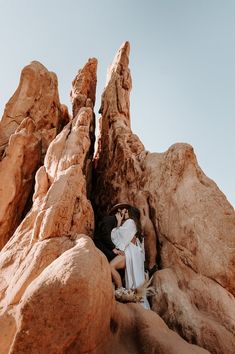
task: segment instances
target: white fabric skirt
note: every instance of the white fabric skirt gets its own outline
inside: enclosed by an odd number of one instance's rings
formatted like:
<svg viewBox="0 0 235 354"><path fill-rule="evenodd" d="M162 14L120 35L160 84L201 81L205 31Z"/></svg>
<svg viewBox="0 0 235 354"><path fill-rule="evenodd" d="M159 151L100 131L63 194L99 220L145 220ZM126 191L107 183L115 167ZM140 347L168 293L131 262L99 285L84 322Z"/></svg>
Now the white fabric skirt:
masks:
<svg viewBox="0 0 235 354"><path fill-rule="evenodd" d="M127 289L136 288L144 283L145 279L144 267L144 263L145 257L143 249L138 239L137 238L137 243L136 245L131 242L126 248L125 251L126 266L125 273L125 286ZM150 309L150 306L146 297L145 297L142 304L146 309Z"/></svg>

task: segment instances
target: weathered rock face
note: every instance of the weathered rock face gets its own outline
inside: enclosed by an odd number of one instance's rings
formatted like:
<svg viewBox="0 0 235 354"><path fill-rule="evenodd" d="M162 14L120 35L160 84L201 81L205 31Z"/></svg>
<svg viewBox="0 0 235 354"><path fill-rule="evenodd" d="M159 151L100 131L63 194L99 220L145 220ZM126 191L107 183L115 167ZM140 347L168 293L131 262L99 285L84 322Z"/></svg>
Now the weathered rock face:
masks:
<svg viewBox="0 0 235 354"><path fill-rule="evenodd" d="M115 308L110 322L110 326L112 333L111 338L108 336L109 344L104 352L106 354L110 353L115 354L121 353L126 354L132 353L137 354L144 354L155 353L160 354L164 353L168 354L175 353L181 354L192 353L205 354L210 352L204 349L186 342L175 333L169 329L161 318L152 311L145 310L137 304L118 304Z"/></svg>
<svg viewBox="0 0 235 354"><path fill-rule="evenodd" d="M21 302L18 307L16 316L20 319L16 334L11 347L11 353L29 353L29 348L31 353L63 353L67 352L74 353L94 352L107 334L109 326L112 303L112 286L109 268L104 260L102 255L98 253L94 246L87 236L80 235L72 248L65 252L57 259L48 266L31 284L23 296ZM108 315L103 317L104 307ZM97 267L100 271L97 277L96 273Z"/></svg>
<svg viewBox="0 0 235 354"><path fill-rule="evenodd" d="M22 307L18 305L31 283L38 278L45 268L63 253L74 246L79 234L92 235L94 224L94 217L91 204L87 198L86 181L87 161L91 160L90 151L91 140L90 135L94 128L94 114L93 110L94 102L87 96L87 107L82 107L77 114L56 137L50 145L46 153L44 165L40 167L36 175L36 182L32 208L15 232L13 236L0 253L0 307L1 311L0 320L1 325L0 342L0 353L7 353L12 344L12 351L20 352L19 345L14 350L13 338L16 333L20 336L21 331L17 317L18 309ZM93 72L94 82L96 79L96 60L93 60ZM87 74L81 70L80 75Z"/></svg>
<svg viewBox="0 0 235 354"><path fill-rule="evenodd" d="M45 154L47 147L68 120L68 114L66 111L66 107L60 104L58 92L58 84L56 75L52 72L50 72L40 63L34 60L30 65L26 66L22 71L18 88L14 94L6 105L0 126L0 155L4 154L4 151L7 146L10 137L16 130L24 119L30 117L34 122L36 126L36 131L40 131L38 135L42 138L43 156Z"/></svg>
<svg viewBox="0 0 235 354"><path fill-rule="evenodd" d="M89 106L89 99L92 105L95 101L96 95L96 88L97 80L94 76L94 69L96 69L97 63L96 59L93 58L88 60L87 64L85 65L83 69L78 71L78 73L72 83L72 89L70 95L72 102L73 116L75 116L79 111L81 107ZM83 75L81 75L81 70L83 73Z"/></svg>
<svg viewBox="0 0 235 354"><path fill-rule="evenodd" d="M74 83L77 87L73 89L74 117L51 143L47 151L44 165L37 171L33 207L0 253L0 268L1 272L0 285L0 353L7 353L82 353L87 352L96 354L125 353L136 353L147 354L153 350L158 353L207 353L202 349L188 344L168 328L157 314L146 311L139 305L118 305L114 300L110 268L105 256L95 247L91 239L94 223L93 211L87 196L87 186L91 188L88 182L91 174L91 162L93 150L91 143L94 139L94 115L93 110L97 60L91 59L79 73ZM85 89L88 95L84 96L84 81L92 87ZM136 343L136 334L140 340Z"/></svg>
<svg viewBox="0 0 235 354"><path fill-rule="evenodd" d="M191 146L179 144L170 148L164 156L164 162L161 162L159 177L155 179L158 165L156 155L146 159L146 173L150 173L151 181L155 181L157 188L156 194L152 193L151 204L156 206L155 222L158 227L161 246L161 266L163 270L155 275L155 282L158 292L153 304L153 309L158 312L173 329L177 329L180 334L188 340L207 348L214 353L233 353L235 349L235 298L235 270L234 266L235 248L235 218L234 211L214 182L208 179L199 168Z"/></svg>
<svg viewBox="0 0 235 354"><path fill-rule="evenodd" d="M70 94L72 103L73 115L74 117L78 113L81 107L91 107L93 108L95 100L96 94L96 89L97 79L95 74L94 76L94 72L96 72L97 66L97 60L94 58L90 58L87 63L82 70L79 70L78 73L72 83L72 89ZM93 112L94 119L93 120L93 124L90 125L90 132L89 136L90 140L90 147L89 151L86 156L87 160L84 172L85 172L87 185L87 193L90 199L91 196L92 184L92 163L94 151L95 139L95 117Z"/></svg>
<svg viewBox="0 0 235 354"><path fill-rule="evenodd" d="M208 352L198 347L189 344L168 328L158 315L151 311L146 311L139 305L124 305L114 302L110 270L107 260L103 254L96 249L91 239L84 235L79 235L73 239L74 245L51 263L30 284L24 293L18 306L13 307L12 312L8 314L8 318L4 317L4 324L8 324L7 328L3 328L5 334L5 347L1 348L3 354L8 352L6 340L11 344L10 353L83 353L87 352L97 354L124 353L148 354L154 350L155 353L184 354L192 353L203 354ZM17 328L11 324L17 318ZM15 333L11 330L13 326Z"/></svg>
<svg viewBox="0 0 235 354"><path fill-rule="evenodd" d="M10 138L5 158L0 163L0 201L0 249L5 245L19 223L26 204L33 187L35 170L39 165L41 157L41 142L35 133L35 124L31 118L25 118L15 132Z"/></svg>
<svg viewBox="0 0 235 354"><path fill-rule="evenodd" d="M157 247L156 246L156 231L150 217L149 202L150 193L144 189L145 181L146 177L142 170L141 162L145 157L147 153L142 144L136 135L132 134L130 127L129 97L131 88L131 75L128 67L129 59L129 43L127 42L119 50L109 71L107 81L106 87L102 96L102 101L100 111L102 114L100 121L100 136L95 161L95 177L96 182L93 195L94 201L94 205L97 206L97 212L101 211L105 212L109 207L119 202L130 202L139 207L141 214L142 228L146 236L145 245L147 252L147 262L151 268L156 262Z"/></svg>
<svg viewBox="0 0 235 354"><path fill-rule="evenodd" d="M7 104L0 125L0 198L1 202L0 207L0 249L4 246L13 233L20 221L28 200L33 190L34 176L36 171L44 157L46 151L49 144L69 119L66 107L61 105L59 101L57 80L56 75L50 72L41 64L37 62L33 63L25 67L22 72L19 86L14 94Z"/></svg>
<svg viewBox="0 0 235 354"><path fill-rule="evenodd" d="M71 94L73 105L73 118L51 142L47 150L43 164L37 171L32 207L0 253L0 354L72 353L117 354L146 354L153 353L169 354L208 353L208 351L185 341L176 332L192 343L199 344L214 353L234 353L234 347L234 240L234 212L216 185L205 176L198 166L191 146L184 144L176 144L163 154L149 154L130 128L129 97L131 86L131 78L128 66L129 43L125 43L118 52L110 71L101 106L102 113L99 146L94 165L95 173L92 180L92 160L94 144L94 112L97 60L91 58L74 80ZM117 202L129 202L140 208L142 225L146 238L146 250L148 265L152 266L156 262L157 246L161 269L154 277L157 293L151 304L155 312L143 309L139 304L119 304L114 300L110 268L105 256L95 247L92 238L94 226L94 214L89 198L91 194L98 218L108 207ZM43 151L37 150L41 143L37 121L27 116L20 124L20 128L11 133L6 157L2 161L8 170L10 156L16 162L10 171L13 176L29 176L34 167L22 163L22 150L39 163ZM20 206L20 194L12 188L5 188L9 202L14 192L19 197L15 202L15 207ZM0 125L0 138L6 136ZM169 329L160 316L164 319L175 332Z"/></svg>
<svg viewBox="0 0 235 354"><path fill-rule="evenodd" d="M192 147L187 144L175 144L164 153L150 153L146 151L140 141L132 132L130 127L129 100L131 81L128 65L129 44L125 43L121 48L110 70L109 78L102 97L100 125L100 135L95 163L96 183L94 194L94 205L104 212L110 205L120 202L128 202L138 207L141 212L142 225L145 236L147 259L150 266L156 262L156 245L158 245L159 264L162 270L155 275L157 294L153 302L153 309L163 317L170 327L176 330L189 341L200 345L215 353L235 353L235 298L235 215L234 210L213 181L206 177L198 165Z"/></svg>

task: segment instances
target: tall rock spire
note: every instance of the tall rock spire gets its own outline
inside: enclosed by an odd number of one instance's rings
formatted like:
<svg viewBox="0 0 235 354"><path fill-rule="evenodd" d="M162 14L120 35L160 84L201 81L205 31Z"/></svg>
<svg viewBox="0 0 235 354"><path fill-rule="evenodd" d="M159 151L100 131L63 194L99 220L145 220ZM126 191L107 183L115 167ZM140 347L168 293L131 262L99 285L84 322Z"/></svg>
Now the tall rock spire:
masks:
<svg viewBox="0 0 235 354"><path fill-rule="evenodd" d="M58 84L56 75L48 70L40 63L34 61L22 70L19 86L14 94L6 105L3 117L0 123L0 233L0 250L12 235L21 220L23 215L27 212L32 202L31 200L34 183L34 177L37 169L43 161L48 146L69 119L66 107L60 104L58 92Z"/></svg>
<svg viewBox="0 0 235 354"><path fill-rule="evenodd" d="M95 159L95 188L93 192L94 200L94 204L98 211L104 212L112 205L119 202L128 202L135 205L140 209L141 215L142 227L146 238L147 262L151 268L156 262L156 231L149 216L148 193L143 190L143 174L141 166L141 162L147 153L137 136L132 133L130 126L130 106L131 76L129 66L129 58L130 46L129 42L125 42L120 48L108 72L106 85L103 93L100 111L102 115L100 119L100 134L98 142L98 148Z"/></svg>
<svg viewBox="0 0 235 354"><path fill-rule="evenodd" d="M79 111L81 107L89 107L94 108L95 103L96 91L97 78L96 74L97 70L97 58L90 58L86 64L82 69L78 71L78 73L72 83L72 89L70 95L72 103L73 114L74 118Z"/></svg>
<svg viewBox="0 0 235 354"><path fill-rule="evenodd" d="M234 333L235 304L234 300L235 288L235 215L234 210L216 184L205 175L198 165L193 149L189 144L176 143L163 153L148 153L137 136L132 133L130 126L129 97L131 86L130 72L128 66L129 44L125 43L119 50L109 71L107 82L102 97L100 125L100 134L97 153L94 164L95 169L94 204L97 212L105 213L110 206L119 202L126 202L137 206L141 213L141 222L144 235L147 264L150 268L157 261L161 271L155 273L154 278L157 294L153 299L153 309L162 316L167 323L185 338L215 353L233 353L235 349ZM157 249L159 254L156 260Z"/></svg>
<svg viewBox="0 0 235 354"><path fill-rule="evenodd" d="M0 156L2 156L7 145L10 137L16 130L25 118L30 118L34 121L38 135L42 140L42 154L44 156L48 146L57 134L68 121L68 114L65 106L61 105L59 99L58 86L58 82L56 74L47 70L39 61L34 61L25 67L22 71L19 85L17 89L6 105L2 119L0 122Z"/></svg>
<svg viewBox="0 0 235 354"><path fill-rule="evenodd" d="M93 111L93 118L89 127L90 148L86 156L86 162L84 166L84 173L86 177L87 189L87 194L89 198L91 197L92 183L92 162L94 153L95 137L95 117L94 110L96 94L97 74L97 66L98 62L96 58L90 58L84 67L78 71L78 73L72 83L72 89L70 93L72 104L73 118L77 115L82 107L90 107Z"/></svg>
<svg viewBox="0 0 235 354"><path fill-rule="evenodd" d="M129 60L130 46L129 42L125 42L120 48L115 57L112 64L108 70L107 75L106 86L102 96L101 106L99 111L102 115L102 117L109 117L111 119L120 115L124 119L126 120L126 124L130 124L128 122L130 118L130 92L132 87L132 83L130 71L128 66L129 64Z"/></svg>
<svg viewBox="0 0 235 354"><path fill-rule="evenodd" d="M82 234L92 236L94 225L94 217L91 204L87 197L87 161L93 159L90 155L91 141L91 131L94 135L94 113L93 109L94 101L90 102L89 94L84 101L85 106L80 106L75 115L50 144L45 157L44 165L40 167L36 174L36 181L32 208L0 253L0 287L1 291L0 302L0 323L3 321L1 336L8 331L21 333L22 328L16 328L14 323L16 319L12 319L12 329L7 328L8 324L3 320L8 312L9 308L13 304L18 304L28 287L40 274L43 270L65 251L73 247ZM86 81L87 71L80 70L77 79L81 81ZM91 84L91 90L95 89L93 84L96 80L96 72L94 69ZM4 339L0 338L0 353L4 351L1 346L4 345ZM77 95L81 95L78 90Z"/></svg>
<svg viewBox="0 0 235 354"><path fill-rule="evenodd" d="M188 144L176 143L163 153L149 153L130 128L129 98L131 87L131 78L128 66L129 46L127 41L120 49L109 71L106 86L102 97L99 146L94 163L95 174L91 185L91 163L93 152L94 130L94 110L96 71L96 60L90 60L75 78L72 89L73 117L49 145L43 164L37 172L32 207L0 253L0 352L4 354L45 353L65 354L92 353L102 354L130 352L134 354L156 352L178 354L201 353L231 354L235 352L234 329L235 307L235 274L234 265L235 243L235 215L234 210L216 184L205 175L199 166L192 147ZM152 299L152 311L147 311L137 304L121 304L114 300L110 267L105 257L95 246L92 239L94 216L89 197L89 188L93 199L93 204L99 217L109 207L117 202L129 202L140 209L148 267L156 263L156 254L158 249L157 263L160 269L152 279L157 292ZM40 160L37 150L41 138L38 134L38 122L29 115L19 122L19 127L10 136L8 147L4 150L2 164L10 156L19 169L13 169L13 163L5 166L16 179L31 173L22 162L23 156L26 151L33 166L33 153ZM15 192L14 187L7 190L10 198ZM0 139L4 140L4 131L0 130ZM187 343L183 338L204 348Z"/></svg>

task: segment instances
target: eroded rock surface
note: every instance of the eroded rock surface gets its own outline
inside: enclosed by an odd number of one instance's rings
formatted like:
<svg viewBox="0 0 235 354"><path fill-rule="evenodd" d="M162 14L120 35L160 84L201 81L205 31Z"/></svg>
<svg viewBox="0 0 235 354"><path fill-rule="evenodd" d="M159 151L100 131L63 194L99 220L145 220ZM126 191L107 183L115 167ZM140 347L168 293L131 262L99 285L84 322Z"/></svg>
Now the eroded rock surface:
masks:
<svg viewBox="0 0 235 354"><path fill-rule="evenodd" d="M35 173L43 160L44 156L49 144L69 119L66 107L61 105L59 101L57 79L55 74L48 71L43 65L38 62L33 62L24 68L21 75L19 86L14 94L7 104L0 125L0 235L0 250L11 236L20 222L25 209L30 202L33 190Z"/></svg>
<svg viewBox="0 0 235 354"><path fill-rule="evenodd" d="M131 77L128 67L129 43L125 43L120 49L110 70L101 104L100 137L94 166L95 172L92 180L92 160L94 144L94 112L97 60L91 58L74 80L71 95L73 106L73 118L51 142L47 150L43 164L37 172L32 207L0 253L0 352L4 354L70 353L113 354L147 354L151 353L168 354L209 353L203 347L214 353L234 353L234 211L216 185L204 175L197 163L192 147L186 144L175 144L167 152L150 154L130 128L129 97L131 86ZM129 202L140 208L146 248L147 263L150 267L158 260L161 270L153 276L157 294L152 300L153 311L145 310L138 304L119 304L114 300L110 268L105 256L95 247L92 238L94 227L94 214L89 198L91 194L98 218L112 205L118 202ZM36 152L41 142L36 121L29 117L22 120L20 130L14 130L9 140L9 152L17 161L21 161L20 148L29 149L29 155L35 153L39 162L41 155ZM14 175L32 172L19 163ZM0 125L0 139L5 139ZM16 134L21 134L19 145L17 138ZM163 319L174 331L168 328ZM14 157L14 145L17 153Z"/></svg>
<svg viewBox="0 0 235 354"><path fill-rule="evenodd" d="M96 184L94 195L94 203L98 210L104 211L117 202L128 202L140 208L142 225L145 236L145 245L148 265L152 266L156 260L156 252L158 248L158 261L161 271L155 275L157 294L153 302L153 309L163 317L167 324L190 342L199 344L214 353L235 353L235 266L235 215L234 210L216 184L205 175L198 165L192 146L185 144L175 144L164 153L148 153L136 135L132 133L130 126L129 97L131 86L131 78L128 66L129 44L125 43L120 49L111 67L101 103L100 134L95 164Z"/></svg>
<svg viewBox="0 0 235 354"><path fill-rule="evenodd" d="M4 246L11 236L19 223L28 199L33 187L35 172L40 163L41 155L41 142L35 133L35 124L31 118L25 118L15 132L10 138L7 150L6 155L0 163L0 228L0 249Z"/></svg>
<svg viewBox="0 0 235 354"><path fill-rule="evenodd" d="M101 212L105 213L109 207L119 202L129 202L139 207L141 214L141 220L143 231L145 235L145 245L147 252L147 263L151 268L156 262L157 249L156 242L156 230L150 216L149 198L150 194L144 187L146 177L140 163L144 160L147 153L137 136L132 133L130 126L130 105L129 98L132 85L130 71L128 67L130 46L127 41L119 50L108 73L106 86L102 98L100 111L103 115L100 119L100 137L98 143L98 148L95 159L95 187L93 195L94 199L94 205L97 206L97 213Z"/></svg>
<svg viewBox="0 0 235 354"><path fill-rule="evenodd" d="M43 154L45 154L47 147L68 120L68 114L66 111L66 107L60 104L58 92L58 83L56 75L52 72L50 72L40 63L34 60L30 65L26 66L22 71L18 88L14 94L6 105L0 125L0 155L4 154L4 151L7 146L10 137L16 130L24 119L30 117L34 122L36 126L36 131L40 132L38 135L42 138Z"/></svg>
<svg viewBox="0 0 235 354"><path fill-rule="evenodd" d="M111 340L109 339L110 344L104 353L107 354L111 353L116 354L120 353L127 354L131 353L146 354L152 353L163 354L161 353L168 354L175 353L179 354L196 353L204 354L209 353L208 351L195 345L191 345L185 341L176 333L170 330L161 318L157 314L152 311L146 310L137 304L117 304L114 310L110 325L112 332Z"/></svg>
<svg viewBox="0 0 235 354"><path fill-rule="evenodd" d="M35 189L33 197L33 206L8 242L0 253L0 321L1 325L0 342L0 353L7 353L11 345L17 329L21 332L19 328L18 305L31 283L39 277L43 270L70 248L74 247L79 234L93 235L94 217L90 201L87 198L86 179L87 163L91 159L90 136L94 128L94 114L93 110L94 102L87 96L89 104L79 110L76 115L64 128L51 143L46 153L44 165L37 170ZM96 61L94 61L93 72L94 80L96 80ZM83 69L79 75L86 75ZM17 351L20 350L17 343ZM12 351L15 350L13 344Z"/></svg>
<svg viewBox="0 0 235 354"><path fill-rule="evenodd" d="M87 236L80 235L74 246L64 253L47 267L31 284L23 296L22 300L17 309L17 316L19 323L15 337L11 346L11 353L29 353L29 348L31 353L82 353L87 352L94 353L102 342L108 331L112 304L112 286L109 268L103 257L96 249ZM106 316L103 315L104 308L106 312ZM97 276L97 269L99 269L99 273Z"/></svg>
<svg viewBox="0 0 235 354"><path fill-rule="evenodd" d="M123 305L117 303L114 299L109 265L105 257L94 245L91 239L84 235L77 235L73 241L75 245L49 264L30 284L24 293L18 306L13 309L10 315L18 320L14 336L10 336L11 331L7 332L9 342L11 342L10 353L24 354L29 353L74 353L113 354L119 353L148 354L152 352L162 354L186 354L190 353L203 354L208 352L196 346L190 345L168 328L158 315L151 311L144 310L140 305L134 304ZM5 319L5 323L10 323L12 318Z"/></svg>

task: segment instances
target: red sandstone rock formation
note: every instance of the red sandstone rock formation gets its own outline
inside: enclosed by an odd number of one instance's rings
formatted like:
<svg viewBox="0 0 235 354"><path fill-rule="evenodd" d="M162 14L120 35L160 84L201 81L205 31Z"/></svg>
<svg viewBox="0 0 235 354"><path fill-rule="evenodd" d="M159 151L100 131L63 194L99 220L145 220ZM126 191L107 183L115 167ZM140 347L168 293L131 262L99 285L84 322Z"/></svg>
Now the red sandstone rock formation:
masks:
<svg viewBox="0 0 235 354"><path fill-rule="evenodd" d="M167 324L190 342L198 344L214 353L235 353L235 347L235 219L234 210L216 184L204 175L198 164L192 147L187 144L175 144L164 153L148 153L136 135L132 133L130 126L129 97L131 86L131 79L128 67L129 44L125 43L119 51L110 70L108 80L102 97L100 125L100 135L95 164L96 184L93 196L97 209L106 210L109 206L118 202L128 202L138 207L141 212L142 225L145 236L147 259L150 266L156 261L156 243L158 247L158 254L161 259L160 265L162 270L156 273L154 281L157 289L157 295L153 302L153 309L163 317Z"/></svg>
<svg viewBox="0 0 235 354"><path fill-rule="evenodd" d="M4 246L11 236L20 221L23 212L33 187L35 172L40 163L41 155L41 143L40 139L35 132L35 124L31 118L25 118L15 132L10 138L5 157L0 162L0 234L0 249Z"/></svg>
<svg viewBox="0 0 235 354"><path fill-rule="evenodd" d="M34 175L42 160L49 144L54 138L68 120L68 115L66 107L62 106L59 101L56 74L49 72L41 63L34 62L24 68L22 72L19 86L14 94L7 104L0 125L0 198L1 202L0 207L0 249L4 246L13 233L20 221L28 200L33 190Z"/></svg>
<svg viewBox="0 0 235 354"><path fill-rule="evenodd" d="M74 117L78 113L81 107L91 107L93 108L96 96L96 88L97 80L94 72L97 66L97 60L93 58L94 59L89 59L87 63L82 70L79 70L78 73L72 83L72 89L70 94L72 103L73 115ZM90 199L91 196L92 184L92 163L94 151L95 137L95 116L93 112L94 119L93 120L93 124L90 125L90 130L89 134L90 140L90 148L87 157L85 169L86 180L87 184L87 193Z"/></svg>
<svg viewBox="0 0 235 354"><path fill-rule="evenodd" d="M129 202L138 206L141 213L142 228L146 237L145 241L145 245L147 252L147 263L151 268L156 262L156 255L157 251L156 242L156 230L150 216L150 208L149 204L150 192L144 189L146 176L143 171L141 164L147 153L137 136L133 134L130 128L130 107L129 98L131 87L131 75L128 67L129 59L129 43L125 43L121 48L117 54L112 65L109 70L106 87L102 96L102 101L100 111L102 114L100 121L100 137L98 143L98 149L95 160L95 167L96 183L93 195L95 205L97 205L97 211L106 211L108 207L119 202Z"/></svg>
<svg viewBox="0 0 235 354"><path fill-rule="evenodd" d="M73 89L74 113L74 118L53 141L48 148L44 165L37 171L33 206L13 236L0 253L0 268L1 272L0 285L0 353L76 353L87 352L101 354L128 352L146 354L155 348L157 353L206 353L206 351L188 344L176 334L169 330L162 320L155 314L144 310L138 305L118 305L114 299L109 265L104 255L96 249L90 238L81 233L92 234L93 226L93 212L87 196L87 174L90 175L90 164L92 151L91 142L95 138L90 138L94 131L94 94L96 79L96 60L92 59L79 73L74 83L77 87ZM83 96L82 105L80 105L80 87ZM84 82L91 86L84 89ZM135 341L138 334L139 342Z"/></svg>
<svg viewBox="0 0 235 354"><path fill-rule="evenodd" d="M94 59L89 59L87 63L83 69L78 71L78 73L72 83L72 89L70 95L72 102L73 116L75 116L79 111L81 107L89 106L94 104L96 96L96 88L97 80L94 76L94 68L97 64L96 60ZM83 72L83 75L80 73Z"/></svg>
<svg viewBox="0 0 235 354"><path fill-rule="evenodd" d="M0 155L4 154L4 151L7 146L10 137L16 130L24 119L30 117L35 123L36 127L36 131L39 131L39 136L42 137L43 154L45 154L47 147L68 120L65 106L61 106L59 101L57 77L53 72L49 72L42 64L34 60L30 65L26 66L22 71L18 88L7 104L5 108L0 127L1 136L0 145Z"/></svg>
<svg viewBox="0 0 235 354"><path fill-rule="evenodd" d="M0 353L5 354L67 353L120 354L145 354L154 353L169 354L208 353L208 351L186 342L176 333L170 330L161 318L154 311L145 310L138 304L120 304L115 301L112 288L110 268L105 256L95 247L91 238L94 226L94 215L88 195L92 188L93 201L101 212L116 201L128 201L138 206L141 211L142 225L146 235L146 248L149 265L155 263L157 238L159 238L162 270L155 276L157 294L152 306L172 327L190 341L208 348L213 352L230 353L233 345L224 341L233 338L232 317L228 317L228 307L235 302L231 292L233 288L232 268L225 269L223 263L229 264L231 253L223 256L222 251L217 258L219 265L212 271L211 264L206 268L205 256L210 253L203 253L199 240L209 248L210 238L206 229L202 236L196 228L193 234L198 241L193 252L187 243L187 234L190 223L193 214L198 206L197 221L203 228L204 208L212 202L207 200L210 191L226 213L223 226L226 230L229 220L234 223L230 207L224 208L224 197L214 184L205 177L197 165L191 147L187 145L175 145L166 154L149 154L135 135L131 133L129 115L129 96L131 80L128 64L129 44L125 43L118 53L110 72L110 76L102 100L101 136L96 161L96 185L91 186L91 165L94 137L94 108L97 60L91 59L75 78L71 95L73 102L73 118L54 139L50 144L46 154L44 164L37 172L32 208L0 253ZM33 131L36 145L38 136L35 122L26 120L25 136ZM199 207L193 194L191 209L182 197L192 189L202 203ZM203 180L207 192L204 196L197 184L198 180ZM224 247L233 246L225 236ZM190 212L182 215L180 208ZM192 163L188 165L184 152ZM174 229L170 218L174 217ZM213 225L209 219L209 231ZM186 205L186 210L182 206L182 200ZM177 231L173 240L173 229ZM168 181L163 180L166 174ZM218 327L222 334L218 335Z"/></svg>
<svg viewBox="0 0 235 354"><path fill-rule="evenodd" d="M207 353L203 349L190 345L169 329L155 313L143 310L140 305L123 305L115 303L109 265L105 257L94 245L91 239L87 235L92 235L94 224L93 212L87 196L87 175L90 175L92 149L91 142L95 138L90 138L94 132L94 93L96 81L96 60L92 59L79 73L73 84L77 86L73 90L74 118L51 143L47 151L44 165L37 171L33 206L13 236L0 253L0 268L1 272L0 285L0 353L7 353L82 353L86 352L99 354L124 353L149 353L153 350L157 353ZM86 82L88 87L84 88Z"/></svg>
<svg viewBox="0 0 235 354"><path fill-rule="evenodd" d="M36 182L32 208L3 249L0 254L0 304L1 308L0 325L1 329L0 348L0 353L7 353L11 345L14 353L14 345L12 341L16 333L21 333L20 325L16 317L20 308L19 303L32 282L40 276L41 272L63 253L74 246L78 235L83 233L92 236L94 225L94 219L92 207L87 197L86 184L86 174L88 161L91 160L90 151L91 142L90 137L91 133L94 129L94 116L93 107L95 102L88 96L86 101L84 101L85 107L81 107L77 114L56 137L51 143L46 153L44 165L40 167L36 175ZM96 82L96 67L97 63L94 58L91 62L93 70L93 79L92 83ZM86 67L78 75L86 77Z"/></svg>
<svg viewBox="0 0 235 354"><path fill-rule="evenodd" d="M109 266L103 254L96 249L91 239L84 235L80 235L73 240L74 246L66 251L43 270L29 285L23 295L19 304L15 306L4 320L4 324L8 324L7 328L3 328L5 336L5 347L0 348L2 353L7 353L6 338L11 346L9 352L13 354L42 353L73 353L114 354L119 353L148 354L152 352L161 354L168 353L186 354L190 353L203 354L208 352L198 347L191 345L184 341L175 333L167 328L164 322L154 312L145 310L140 305L132 304L125 305L116 303L114 300ZM17 328L11 324L17 318Z"/></svg>

